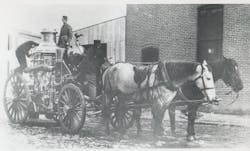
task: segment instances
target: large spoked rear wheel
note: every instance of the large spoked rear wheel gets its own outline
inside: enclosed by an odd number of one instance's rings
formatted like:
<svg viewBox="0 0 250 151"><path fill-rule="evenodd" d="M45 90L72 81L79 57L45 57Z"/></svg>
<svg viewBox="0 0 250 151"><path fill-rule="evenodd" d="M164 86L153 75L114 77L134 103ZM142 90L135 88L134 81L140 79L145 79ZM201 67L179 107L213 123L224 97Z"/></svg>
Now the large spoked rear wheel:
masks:
<svg viewBox="0 0 250 151"><path fill-rule="evenodd" d="M16 73L18 74L12 74L7 80L5 84L4 95L4 107L7 115L9 119L12 123L21 123L25 122L28 116L29 111L28 110L29 103L31 99L29 93L28 88L25 81L22 76L23 75Z"/></svg>
<svg viewBox="0 0 250 151"><path fill-rule="evenodd" d="M59 122L64 131L71 134L75 134L79 132L79 131L82 127L85 121L86 111L86 109L84 97L82 92L79 87L71 83L67 84L62 88L62 89L59 95L59 117L58 115Z"/></svg>
<svg viewBox="0 0 250 151"><path fill-rule="evenodd" d="M132 127L134 123L134 113L132 109L131 111L123 101L119 101L118 97L114 97L113 100L113 102L111 106L110 122L112 126L115 130L124 129L128 129Z"/></svg>

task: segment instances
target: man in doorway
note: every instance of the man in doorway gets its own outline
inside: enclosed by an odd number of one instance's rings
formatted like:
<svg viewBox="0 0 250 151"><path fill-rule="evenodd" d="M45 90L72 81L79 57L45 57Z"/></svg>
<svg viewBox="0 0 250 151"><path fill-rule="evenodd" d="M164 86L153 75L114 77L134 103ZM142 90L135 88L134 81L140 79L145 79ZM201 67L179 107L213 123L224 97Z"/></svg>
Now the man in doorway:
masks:
<svg viewBox="0 0 250 151"><path fill-rule="evenodd" d="M23 71L27 66L26 56L28 57L30 56L29 51L36 46L40 45L39 44L33 41L27 41L25 42L18 47L15 52L16 54L17 59L20 65L19 67L15 69L15 72L23 72Z"/></svg>
<svg viewBox="0 0 250 151"><path fill-rule="evenodd" d="M58 42L58 46L63 48L67 48L69 46L72 39L72 27L67 23L68 19L68 17L67 16L63 16L62 18L63 26L61 28Z"/></svg>

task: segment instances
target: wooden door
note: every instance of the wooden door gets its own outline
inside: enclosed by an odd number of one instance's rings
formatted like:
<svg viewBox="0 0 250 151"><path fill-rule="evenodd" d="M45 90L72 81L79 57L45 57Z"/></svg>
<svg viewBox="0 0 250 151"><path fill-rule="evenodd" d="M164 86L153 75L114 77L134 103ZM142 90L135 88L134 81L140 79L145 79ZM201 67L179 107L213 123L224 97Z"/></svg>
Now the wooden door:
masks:
<svg viewBox="0 0 250 151"><path fill-rule="evenodd" d="M197 60L200 62L204 60L205 59L209 62L218 60L222 58L223 54L222 50L223 30L223 5L205 5L198 8L198 29L197 56Z"/></svg>

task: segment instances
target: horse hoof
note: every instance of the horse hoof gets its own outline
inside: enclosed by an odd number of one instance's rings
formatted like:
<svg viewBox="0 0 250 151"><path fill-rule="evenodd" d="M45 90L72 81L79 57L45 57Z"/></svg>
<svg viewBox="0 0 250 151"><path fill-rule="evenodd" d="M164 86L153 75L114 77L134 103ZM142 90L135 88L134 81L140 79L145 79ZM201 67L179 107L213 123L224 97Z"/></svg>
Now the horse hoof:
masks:
<svg viewBox="0 0 250 151"><path fill-rule="evenodd" d="M105 130L106 135L110 135L110 130Z"/></svg>
<svg viewBox="0 0 250 151"><path fill-rule="evenodd" d="M193 135L191 136L187 136L187 141L195 141L196 139L197 138Z"/></svg>
<svg viewBox="0 0 250 151"><path fill-rule="evenodd" d="M122 137L123 139L128 140L129 138L130 137L126 134L125 133Z"/></svg>
<svg viewBox="0 0 250 151"><path fill-rule="evenodd" d="M137 132L137 136L141 136L142 132L142 130L138 130Z"/></svg>
<svg viewBox="0 0 250 151"><path fill-rule="evenodd" d="M119 140L117 141L128 140L129 138L129 136L125 134L119 134L117 138Z"/></svg>
<svg viewBox="0 0 250 151"><path fill-rule="evenodd" d="M137 133L136 138L141 138L142 136L142 134L141 133Z"/></svg>
<svg viewBox="0 0 250 151"><path fill-rule="evenodd" d="M157 136L163 136L164 135L164 131L154 131L154 135Z"/></svg>

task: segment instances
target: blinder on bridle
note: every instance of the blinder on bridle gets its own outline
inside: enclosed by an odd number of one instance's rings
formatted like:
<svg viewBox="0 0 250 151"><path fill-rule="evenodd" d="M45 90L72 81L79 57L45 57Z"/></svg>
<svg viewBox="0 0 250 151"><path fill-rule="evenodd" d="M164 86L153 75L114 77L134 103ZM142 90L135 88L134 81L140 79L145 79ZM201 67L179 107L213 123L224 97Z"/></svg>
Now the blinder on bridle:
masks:
<svg viewBox="0 0 250 151"><path fill-rule="evenodd" d="M206 90L215 89L215 87L206 87L206 84L204 79L204 75L202 74L204 74L204 70L205 70L202 64L200 64L202 68L201 75L200 75L193 80L193 82L195 82L200 79L202 79L203 88L199 90L203 92L204 92L206 98L209 99L208 95L206 91Z"/></svg>

